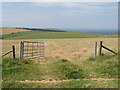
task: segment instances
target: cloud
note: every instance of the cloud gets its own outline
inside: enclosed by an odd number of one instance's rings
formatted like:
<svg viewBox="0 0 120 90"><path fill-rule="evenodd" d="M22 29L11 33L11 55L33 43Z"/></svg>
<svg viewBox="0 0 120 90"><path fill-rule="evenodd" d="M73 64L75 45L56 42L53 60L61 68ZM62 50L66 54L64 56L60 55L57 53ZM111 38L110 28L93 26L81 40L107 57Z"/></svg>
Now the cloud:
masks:
<svg viewBox="0 0 120 90"><path fill-rule="evenodd" d="M71 8L77 8L90 9L100 9L104 8L105 4L106 5L112 4L107 2L106 3L102 2L103 3L99 2L100 3L92 2L80 2L82 3L78 2L66 2L60 3L62 2L59 3L55 2L57 3L53 2L33 2L34 5L42 7L58 7ZM111 8L117 8L117 6L110 6L112 7L108 7Z"/></svg>
<svg viewBox="0 0 120 90"><path fill-rule="evenodd" d="M111 15L111 11L116 11L118 8L117 3L107 2L58 2L60 3L56 2L47 2L49 3L45 2L33 2L33 6L34 5L38 7L42 7L53 8L60 7L58 8L63 8L64 10L63 11L73 14L75 13L76 15L76 13L79 14L85 14L89 15L92 14L96 14L100 15L103 14L107 15Z"/></svg>
<svg viewBox="0 0 120 90"><path fill-rule="evenodd" d="M55 6L60 7L69 7L69 8L73 7L84 8L89 7L87 5L78 3L74 3L66 2L68 3L63 3L59 2L61 3L49 2L41 2L43 3L39 2L34 2L35 5L42 7L57 7Z"/></svg>

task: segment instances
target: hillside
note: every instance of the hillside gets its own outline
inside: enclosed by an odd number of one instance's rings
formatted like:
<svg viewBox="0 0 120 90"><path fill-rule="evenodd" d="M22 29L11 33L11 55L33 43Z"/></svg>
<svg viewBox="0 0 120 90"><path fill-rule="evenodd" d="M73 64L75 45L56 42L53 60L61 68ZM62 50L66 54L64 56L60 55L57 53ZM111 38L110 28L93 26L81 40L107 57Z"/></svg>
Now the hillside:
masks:
<svg viewBox="0 0 120 90"><path fill-rule="evenodd" d="M2 33L0 33L0 35L4 35L9 34L20 32L31 31L29 30L22 29L10 28L0 28L0 31L1 29Z"/></svg>
<svg viewBox="0 0 120 90"><path fill-rule="evenodd" d="M53 32L45 31L47 32L43 31L35 31L37 30L33 31L34 30L30 31L24 32L19 32L12 34L3 35L3 38L6 39L55 39L70 38L105 38L103 37L107 38L109 37L112 38L116 38L119 36L115 35L106 35L102 34L88 33L73 32Z"/></svg>
<svg viewBox="0 0 120 90"><path fill-rule="evenodd" d="M42 31L55 32L66 32L61 30L55 29L48 29L50 28L46 29L34 28L0 28L0 31L2 31L2 33L0 33L0 35L13 34L14 33L28 31L32 31L30 30L37 31Z"/></svg>

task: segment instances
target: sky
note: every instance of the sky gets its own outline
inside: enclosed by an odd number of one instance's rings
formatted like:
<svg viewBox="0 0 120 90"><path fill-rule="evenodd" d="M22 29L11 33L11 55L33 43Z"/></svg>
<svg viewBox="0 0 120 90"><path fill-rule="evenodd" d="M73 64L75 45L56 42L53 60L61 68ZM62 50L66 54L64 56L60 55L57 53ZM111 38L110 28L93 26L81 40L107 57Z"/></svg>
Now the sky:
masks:
<svg viewBox="0 0 120 90"><path fill-rule="evenodd" d="M26 27L45 28L54 28L59 29L59 28L78 29L100 29L104 30L111 29L117 29L118 27L118 3L116 2L76 2L54 2L14 2L3 2L2 5L2 26L5 27Z"/></svg>

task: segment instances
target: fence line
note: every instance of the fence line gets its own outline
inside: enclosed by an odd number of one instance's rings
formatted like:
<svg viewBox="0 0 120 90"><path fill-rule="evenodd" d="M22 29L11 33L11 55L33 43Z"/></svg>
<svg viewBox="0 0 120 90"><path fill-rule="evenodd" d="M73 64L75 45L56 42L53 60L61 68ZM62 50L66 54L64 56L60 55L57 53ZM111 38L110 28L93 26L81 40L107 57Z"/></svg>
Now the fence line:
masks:
<svg viewBox="0 0 120 90"><path fill-rule="evenodd" d="M111 52L116 55L118 54L114 51L103 45L103 41L100 41L99 54L100 57L102 54L102 48L103 48ZM98 56L97 55L97 42L94 42L94 57Z"/></svg>

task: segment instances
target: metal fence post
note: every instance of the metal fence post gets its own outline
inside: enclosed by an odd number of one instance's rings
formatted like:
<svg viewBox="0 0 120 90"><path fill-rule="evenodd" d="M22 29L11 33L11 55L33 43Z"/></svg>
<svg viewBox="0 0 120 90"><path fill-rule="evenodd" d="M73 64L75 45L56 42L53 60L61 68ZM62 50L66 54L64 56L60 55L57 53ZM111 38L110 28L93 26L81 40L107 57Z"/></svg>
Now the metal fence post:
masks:
<svg viewBox="0 0 120 90"><path fill-rule="evenodd" d="M22 40L20 43L20 57L18 58L22 59L23 58L23 54L24 46L24 42Z"/></svg>
<svg viewBox="0 0 120 90"><path fill-rule="evenodd" d="M95 40L94 45L94 57L98 56L97 55L97 42Z"/></svg>

